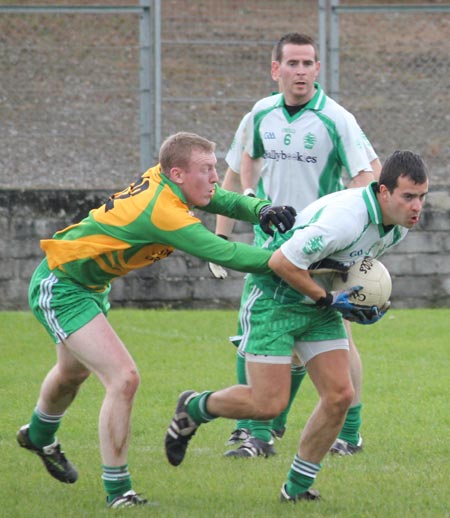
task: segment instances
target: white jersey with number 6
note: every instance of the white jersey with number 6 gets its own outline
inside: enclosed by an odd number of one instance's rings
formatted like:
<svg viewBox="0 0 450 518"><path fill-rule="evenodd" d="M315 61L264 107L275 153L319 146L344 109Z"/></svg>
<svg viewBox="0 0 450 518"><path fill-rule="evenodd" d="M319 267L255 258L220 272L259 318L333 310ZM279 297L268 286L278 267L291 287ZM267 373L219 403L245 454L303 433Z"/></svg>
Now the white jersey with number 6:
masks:
<svg viewBox="0 0 450 518"><path fill-rule="evenodd" d="M282 204L294 206L299 211L321 196L343 189L342 174L343 169L351 179L361 171L372 171L370 163L377 155L352 114L325 94L316 82L316 94L296 115L290 116L284 104L283 94L272 95L257 102L248 116L242 121L240 130L245 150L253 158L264 158L264 164L257 195L271 200L274 205ZM236 139L233 146L237 150L238 144Z"/></svg>

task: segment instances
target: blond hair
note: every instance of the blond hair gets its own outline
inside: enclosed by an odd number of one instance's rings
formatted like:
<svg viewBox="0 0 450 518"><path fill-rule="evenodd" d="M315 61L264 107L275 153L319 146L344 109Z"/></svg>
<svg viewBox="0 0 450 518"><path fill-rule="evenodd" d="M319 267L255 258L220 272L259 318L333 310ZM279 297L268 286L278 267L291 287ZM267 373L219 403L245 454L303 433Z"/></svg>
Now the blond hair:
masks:
<svg viewBox="0 0 450 518"><path fill-rule="evenodd" d="M207 153L214 153L216 144L194 133L184 132L179 132L168 137L161 146L159 154L159 160L161 167L162 173L168 175L171 169L174 167L186 168L190 161L193 149L199 149Z"/></svg>

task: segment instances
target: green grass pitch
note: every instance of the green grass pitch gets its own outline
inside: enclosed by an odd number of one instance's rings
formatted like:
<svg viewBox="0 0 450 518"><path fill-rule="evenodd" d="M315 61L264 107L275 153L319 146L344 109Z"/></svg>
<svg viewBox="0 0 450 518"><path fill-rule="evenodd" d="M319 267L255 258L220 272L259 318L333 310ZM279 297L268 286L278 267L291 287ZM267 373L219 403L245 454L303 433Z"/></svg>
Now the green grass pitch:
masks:
<svg viewBox="0 0 450 518"><path fill-rule="evenodd" d="M290 414L286 436L276 445L277 455L269 459L224 459L225 442L234 425L234 421L218 420L200 428L190 445L185 461L176 469L165 460L163 444L165 432L172 415L179 392L185 389L217 389L234 383L235 349L226 339L235 333L237 312L226 311L112 310L109 318L137 362L142 380L135 404L129 462L134 488L159 505L115 512L106 509L102 487L96 420L104 391L95 377L87 381L64 419L58 434L66 454L79 470L79 479L75 485L63 485L48 476L39 459L18 447L15 438L17 428L29 420L43 378L54 361L54 345L29 312L0 312L0 448L1 496L0 518L103 517L109 513L170 518L201 518L205 517L250 518L296 516L358 518L449 517L450 444L449 381L449 331L450 309L391 310L382 321L372 326L354 326L354 336L362 357L364 368L362 435L366 446L362 454L347 458L326 458L315 485L322 492L322 501L291 505L278 503L279 491L295 454L299 434L317 399L312 383L306 378Z"/></svg>

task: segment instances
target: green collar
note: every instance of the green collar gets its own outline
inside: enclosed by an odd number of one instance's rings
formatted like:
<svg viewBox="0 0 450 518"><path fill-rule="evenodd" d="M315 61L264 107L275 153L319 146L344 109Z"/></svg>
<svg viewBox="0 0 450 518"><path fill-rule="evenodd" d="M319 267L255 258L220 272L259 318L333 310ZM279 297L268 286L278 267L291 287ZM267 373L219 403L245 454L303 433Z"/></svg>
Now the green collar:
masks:
<svg viewBox="0 0 450 518"><path fill-rule="evenodd" d="M376 194L378 185L376 181L369 184L363 191L363 198L367 207L370 219L373 224L382 225L382 215L381 208L377 199Z"/></svg>
<svg viewBox="0 0 450 518"><path fill-rule="evenodd" d="M370 219L372 223L378 225L379 235L383 237L393 230L395 242L399 240L401 236L401 233L398 225L384 226L382 220L382 212L376 194L378 190L378 183L374 181L365 188L363 192L363 198L367 207Z"/></svg>
<svg viewBox="0 0 450 518"><path fill-rule="evenodd" d="M308 110L319 111L323 109L325 105L326 101L326 95L319 83L315 82L314 84L316 91L314 95L304 107L301 111ZM281 94L277 104L277 106L285 107L285 99L284 94Z"/></svg>
<svg viewBox="0 0 450 518"><path fill-rule="evenodd" d="M314 85L316 89L316 93L308 103L305 108L308 109L316 111L322 110L324 108L326 101L326 95L319 83L315 82Z"/></svg>

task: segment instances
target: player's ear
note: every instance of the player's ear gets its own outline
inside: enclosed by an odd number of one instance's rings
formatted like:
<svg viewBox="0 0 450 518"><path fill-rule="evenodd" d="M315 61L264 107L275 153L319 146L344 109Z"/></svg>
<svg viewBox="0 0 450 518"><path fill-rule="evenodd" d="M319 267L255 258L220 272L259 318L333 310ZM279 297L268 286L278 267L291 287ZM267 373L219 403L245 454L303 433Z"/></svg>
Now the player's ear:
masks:
<svg viewBox="0 0 450 518"><path fill-rule="evenodd" d="M387 200L389 196L389 191L387 187L383 184L379 184L378 191L380 196L382 200Z"/></svg>
<svg viewBox="0 0 450 518"><path fill-rule="evenodd" d="M271 62L271 76L273 80L273 81L278 82L279 80L279 62L274 60L274 61Z"/></svg>
<svg viewBox="0 0 450 518"><path fill-rule="evenodd" d="M178 184L182 184L184 181L184 170L178 167L172 167L170 171L169 177L174 183Z"/></svg>
<svg viewBox="0 0 450 518"><path fill-rule="evenodd" d="M319 74L321 68L321 64L320 61L316 61L316 65L315 78L317 78Z"/></svg>

